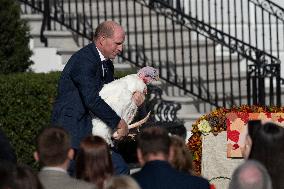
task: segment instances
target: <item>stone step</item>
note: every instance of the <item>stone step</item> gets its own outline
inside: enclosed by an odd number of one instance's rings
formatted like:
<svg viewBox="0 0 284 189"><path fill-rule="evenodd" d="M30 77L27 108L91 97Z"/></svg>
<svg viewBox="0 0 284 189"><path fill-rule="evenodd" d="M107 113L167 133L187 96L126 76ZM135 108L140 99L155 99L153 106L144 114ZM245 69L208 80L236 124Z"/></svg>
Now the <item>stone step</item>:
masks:
<svg viewBox="0 0 284 189"><path fill-rule="evenodd" d="M76 51L80 49L81 48L76 48L72 49L57 49L57 54L60 55L61 55L62 59L62 64L65 65L70 58Z"/></svg>
<svg viewBox="0 0 284 189"><path fill-rule="evenodd" d="M246 77L241 76L243 77L237 78L239 77L233 77L231 82L230 78L219 79L215 81L214 79L208 80L208 82L203 78L202 77L199 81L197 78L193 78L193 81L189 80L192 78L186 78L187 80L184 87L189 91L194 92L192 93L198 94L200 93L207 96L207 95L211 95L211 96L216 94L219 95L223 94L223 92L227 94L234 93L236 94L241 93L246 93L246 86L247 84ZM173 89L171 84L167 85L165 83L165 87L163 87L167 95L175 96L179 96L183 94L184 94L183 90L176 88L178 89ZM181 81L179 86L183 86ZM199 89L200 86L200 91Z"/></svg>
<svg viewBox="0 0 284 189"><path fill-rule="evenodd" d="M61 55L62 59L62 64L65 65L72 55L78 50L80 49L78 48L74 49L68 49L70 50L62 49L57 49L57 54L60 55ZM133 65L129 63L125 62L127 61L122 62L118 62L117 57L114 61L114 66L115 70L121 71L125 71L129 70L133 68Z"/></svg>
<svg viewBox="0 0 284 189"><path fill-rule="evenodd" d="M42 22L43 16L40 14L22 14L21 17L21 19L23 19L29 22L28 23L28 24L30 28L30 33L31 35L38 34L40 33L41 29Z"/></svg>
<svg viewBox="0 0 284 189"><path fill-rule="evenodd" d="M173 101L181 104L181 108L178 112L178 114L184 115L189 114L196 113L198 112L195 107L193 101L194 103L194 98L190 95L181 97L180 95L179 97L169 96L164 94L162 97L164 100Z"/></svg>
<svg viewBox="0 0 284 189"><path fill-rule="evenodd" d="M189 133L192 129L192 124L194 124L203 114L198 113L194 113L182 114L178 113L177 116L180 119L184 120L185 123L184 124L188 132L189 130Z"/></svg>
<svg viewBox="0 0 284 189"><path fill-rule="evenodd" d="M234 79L238 78L239 74L239 69L240 71L240 76L243 77L245 73L242 69L245 65L239 66L237 62L235 61L230 62L230 60L226 57L227 60L223 59L223 64L219 62L215 64L211 64L202 62L194 62L192 63L184 62L183 66L172 63L174 62L169 62L168 65L164 62L162 65L158 65L155 67L159 67L161 77L168 78L168 79L177 77L176 78L177 80L182 81L185 79L186 82L192 82L189 80L185 78L190 78L188 79L196 78L200 78L211 80L222 80L222 79L226 80L230 79L231 75Z"/></svg>
<svg viewBox="0 0 284 189"><path fill-rule="evenodd" d="M82 2L81 2L72 0L70 1L60 1L55 5L54 6L53 1L50 1L51 11L54 11L56 8L58 12L59 12L63 10L63 12L72 12L70 13L80 12L78 13L85 12L85 14L87 14L91 15L94 17L103 15L106 13L110 15L113 13L116 17L119 15L126 14L126 10L129 14L138 15L140 15L143 11L145 15L148 11L149 13L149 8L145 6L141 6L141 4L136 2L137 1L124 0L116 1L118 0L110 1L105 1L101 0L97 1L85 1L84 5ZM61 2L63 2L63 6L62 7Z"/></svg>
<svg viewBox="0 0 284 189"><path fill-rule="evenodd" d="M48 46L51 47L65 49L74 49L79 48L79 47L75 41L73 36L71 32L67 31L44 31L44 36L47 38L48 42ZM32 34L32 36L35 40L35 47L42 47L45 45L41 42L40 41L40 35L39 33L37 34Z"/></svg>
<svg viewBox="0 0 284 189"><path fill-rule="evenodd" d="M138 13L135 15L129 15L127 23L125 18L122 18L122 22L121 24L125 29L128 35L130 35L135 32L142 33L149 33L149 37L151 30L154 38L156 33L166 33L171 36L174 31L176 34L175 38L179 40L182 30L184 36L182 40L188 40L188 36L190 35L194 38L196 32L192 32L188 34L189 30L185 27L181 27L181 25L174 22L170 19L165 19L164 16L158 16L157 18L153 14L151 17L148 15L142 15ZM21 16L25 19L35 23L36 26L40 23L41 25L42 19L42 14L35 15L29 14ZM51 27L63 30L67 30L58 23L52 23ZM69 17L72 21L76 21L77 18L74 14L70 16L66 18L67 22L68 25ZM93 17L93 22L92 24L95 29L98 24L97 17ZM35 27L31 27L34 28L31 33L40 33L40 27ZM90 25L89 21L90 16L86 15L86 19ZM119 18L119 15L115 15L114 18ZM111 16L108 16L107 19L111 19ZM165 36L160 36L161 40ZM80 26L82 30L82 25L80 25ZM138 37L139 40L142 37ZM169 44L171 43L169 40ZM31 23L32 26L34 25ZM160 41L163 42L163 40Z"/></svg>
<svg viewBox="0 0 284 189"><path fill-rule="evenodd" d="M206 42L202 40L202 38L198 41L191 41L188 35L182 34L184 38L181 38L181 33L176 33L174 38L172 35L173 31L171 30L166 30L162 28L158 31L161 33L155 34L159 32L153 30L151 34L148 30L144 30L144 36L142 31L138 29L136 33L127 30L127 34L126 47L130 43L134 44L137 42L140 46L142 45L146 50L152 48L156 49L157 48L163 48L167 45L168 48L173 48L175 44L177 50L181 48L181 41L184 47L192 48L193 59L195 54L198 54L196 48L199 47L199 54L205 53L205 48L206 46L210 47L214 43L210 42ZM62 40L68 40L67 38L75 39L77 37L65 28L58 25L57 28L61 30L57 31L45 31L44 34L48 39L49 43L58 45L54 47L57 47L63 49L63 47L57 46L59 45L63 45L66 43L62 43ZM24 15L23 18L29 21L29 24L31 28L31 34L33 38L40 38L40 28L42 17L41 15ZM67 45L64 46L67 48L73 48L71 47L77 44L73 44L71 39L71 41L67 41ZM43 45L38 39L38 42L35 42L35 46L43 47L44 43ZM209 57L212 53L212 51L207 51ZM61 43L56 42L53 40L61 41ZM160 40L166 38L167 36L167 40ZM157 44L159 40L159 46ZM187 52L189 51L184 51Z"/></svg>

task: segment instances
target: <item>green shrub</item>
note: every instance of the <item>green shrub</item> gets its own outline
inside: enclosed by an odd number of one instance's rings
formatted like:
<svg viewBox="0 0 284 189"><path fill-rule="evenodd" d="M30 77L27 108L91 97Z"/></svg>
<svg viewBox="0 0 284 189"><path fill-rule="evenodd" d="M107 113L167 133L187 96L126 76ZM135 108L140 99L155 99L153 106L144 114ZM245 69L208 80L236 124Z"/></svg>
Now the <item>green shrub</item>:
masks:
<svg viewBox="0 0 284 189"><path fill-rule="evenodd" d="M137 73L137 72L136 68L131 68L128 70L115 70L114 73L114 77L116 78L120 78L130 74Z"/></svg>
<svg viewBox="0 0 284 189"><path fill-rule="evenodd" d="M33 52L29 48L29 42L30 38L29 34L29 30L26 21L20 19L20 8L16 0L0 0L0 73L4 73L4 74L16 72L22 72L26 71L33 62L29 59Z"/></svg>
<svg viewBox="0 0 284 189"><path fill-rule="evenodd" d="M59 75L58 71L57 73L43 74L26 73L18 74L0 75L0 126L4 131L10 140L12 145L15 150L18 160L18 162L25 163L34 167L37 167L33 158L33 153L35 149L35 139L40 130L44 127L49 125L52 106L56 92Z"/></svg>

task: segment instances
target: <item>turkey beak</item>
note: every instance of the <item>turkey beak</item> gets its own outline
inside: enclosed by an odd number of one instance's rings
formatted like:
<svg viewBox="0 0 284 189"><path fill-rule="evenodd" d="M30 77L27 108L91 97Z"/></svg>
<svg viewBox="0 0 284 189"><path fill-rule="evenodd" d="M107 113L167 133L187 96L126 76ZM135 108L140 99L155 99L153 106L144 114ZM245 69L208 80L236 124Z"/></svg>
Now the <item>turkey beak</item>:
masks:
<svg viewBox="0 0 284 189"><path fill-rule="evenodd" d="M158 74L155 78L156 82L157 81L159 80L159 76Z"/></svg>
<svg viewBox="0 0 284 189"><path fill-rule="evenodd" d="M158 81L159 79L159 75L155 75L157 76L152 77L152 81L155 80L153 81Z"/></svg>

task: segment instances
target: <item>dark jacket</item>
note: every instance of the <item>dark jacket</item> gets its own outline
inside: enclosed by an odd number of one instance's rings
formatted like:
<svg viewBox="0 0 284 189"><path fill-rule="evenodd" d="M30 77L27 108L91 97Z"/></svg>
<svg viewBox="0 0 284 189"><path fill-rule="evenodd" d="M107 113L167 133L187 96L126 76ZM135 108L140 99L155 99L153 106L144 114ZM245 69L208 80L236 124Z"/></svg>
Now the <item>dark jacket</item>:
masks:
<svg viewBox="0 0 284 189"><path fill-rule="evenodd" d="M54 104L52 115L52 124L61 126L67 130L71 134L72 146L74 148L78 148L80 141L92 132L91 113L102 120L113 129L118 125L120 118L99 96L99 92L105 83L113 82L113 74L114 70L112 62L107 64L107 72L103 74L102 63L98 52L94 43L91 43L78 51L70 58L61 74L58 89L58 95Z"/></svg>
<svg viewBox="0 0 284 189"><path fill-rule="evenodd" d="M17 161L16 155L13 148L12 147L8 139L5 134L0 127L0 160L3 160L8 161L14 163L18 162Z"/></svg>
<svg viewBox="0 0 284 189"><path fill-rule="evenodd" d="M209 189L209 182L205 179L201 177L193 176L189 174L178 171L176 169L172 168L170 164L168 162L155 160L156 161L151 161L146 163L142 168L141 170L137 172L132 175L137 182L138 182L142 189Z"/></svg>

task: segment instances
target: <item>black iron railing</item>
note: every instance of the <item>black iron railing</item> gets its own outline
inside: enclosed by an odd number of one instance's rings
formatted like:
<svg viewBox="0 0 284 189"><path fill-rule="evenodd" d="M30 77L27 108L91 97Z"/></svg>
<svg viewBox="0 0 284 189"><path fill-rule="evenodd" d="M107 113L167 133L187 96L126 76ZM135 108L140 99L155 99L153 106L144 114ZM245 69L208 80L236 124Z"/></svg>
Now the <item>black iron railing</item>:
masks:
<svg viewBox="0 0 284 189"><path fill-rule="evenodd" d="M38 11L49 18L43 19L44 29L55 30L69 30L75 33L78 39L82 36L82 40L78 40L78 45L82 46L90 41L95 27L101 22L108 19L114 20L120 23L125 29L127 35L123 54L121 55L121 59L129 61L139 67L149 65L159 68L161 78L171 85L181 90L185 93L195 97L196 101L204 103L196 105L197 109L201 110L203 106L209 111L210 106L221 106L228 107L232 105L237 105L251 103L256 103L270 105L281 105L281 89L279 83L274 80L280 77L280 71L278 67L280 63L279 59L254 46L228 34L197 19L178 11L168 4L163 1L135 0L50 0L48 11L45 6L48 4L38 0L18 0L23 3L22 8L23 12L30 14ZM269 85L266 80L260 84L250 81L259 76L264 78L268 77ZM263 90L253 94L253 89ZM262 83L270 88L262 87ZM255 68L252 65L262 65ZM263 74L253 74L257 72Z"/></svg>
<svg viewBox="0 0 284 189"><path fill-rule="evenodd" d="M159 4L164 3L173 8L178 12L184 14L208 24L219 30L231 36L241 40L258 49L266 52L279 58L281 51L284 52L284 41L282 40L284 36L284 8L281 7L269 0L152 0L152 5Z"/></svg>
<svg viewBox="0 0 284 189"><path fill-rule="evenodd" d="M232 0L182 0L178 1L174 0L151 0L151 7L158 9L169 8L175 10L176 14L176 19L188 24L191 24L194 29L197 25L200 32L210 35L217 38L217 41L222 42L225 38L229 38L226 45L230 51L234 51L235 49L236 42L241 41L241 47L244 40L249 46L248 51L254 51L254 56L256 59L252 62L257 62L257 64L248 66L247 73L247 86L248 104L267 104L266 95L270 96L269 100L271 104L275 104L273 92L281 92L280 86L283 80L280 77L280 61L279 64L266 67L267 61L263 60L262 54L265 52L270 55L280 58L280 53L284 58L284 9L276 4L268 0ZM281 102L279 93L276 98L276 102ZM223 32L214 31L209 27L205 25L213 26L213 30L217 29ZM265 87L269 86L269 93L265 92ZM249 54L246 58L249 58L253 55ZM194 17L197 21L192 20ZM222 47L222 54L224 50ZM265 84L265 82L270 84Z"/></svg>

